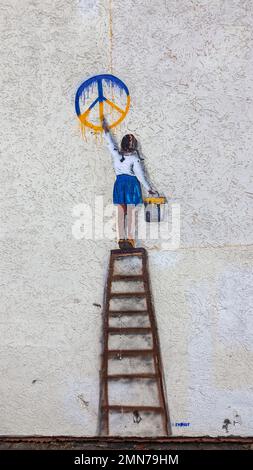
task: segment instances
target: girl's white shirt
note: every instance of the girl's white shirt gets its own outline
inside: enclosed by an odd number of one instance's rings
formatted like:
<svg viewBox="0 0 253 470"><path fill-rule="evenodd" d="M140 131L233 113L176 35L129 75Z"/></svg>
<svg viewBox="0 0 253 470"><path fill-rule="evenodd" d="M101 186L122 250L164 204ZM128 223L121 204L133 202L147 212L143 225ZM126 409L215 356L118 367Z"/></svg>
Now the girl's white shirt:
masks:
<svg viewBox="0 0 253 470"><path fill-rule="evenodd" d="M146 177L145 177L141 162L136 152L130 154L124 155L125 160L121 163L122 155L119 151L116 144L111 136L110 132L105 132L105 136L108 147L112 156L114 169L116 175L123 175L123 174L127 175L136 176L137 178L149 192L152 188Z"/></svg>

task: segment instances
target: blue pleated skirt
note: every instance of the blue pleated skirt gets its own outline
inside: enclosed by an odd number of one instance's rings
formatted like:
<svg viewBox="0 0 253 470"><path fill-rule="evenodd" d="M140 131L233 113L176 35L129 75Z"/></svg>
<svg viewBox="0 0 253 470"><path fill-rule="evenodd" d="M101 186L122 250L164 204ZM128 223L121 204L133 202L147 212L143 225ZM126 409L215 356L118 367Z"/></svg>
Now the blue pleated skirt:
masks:
<svg viewBox="0 0 253 470"><path fill-rule="evenodd" d="M136 176L127 175L123 174L121 175L117 175L113 190L113 204L126 204L137 205L143 203L140 183Z"/></svg>

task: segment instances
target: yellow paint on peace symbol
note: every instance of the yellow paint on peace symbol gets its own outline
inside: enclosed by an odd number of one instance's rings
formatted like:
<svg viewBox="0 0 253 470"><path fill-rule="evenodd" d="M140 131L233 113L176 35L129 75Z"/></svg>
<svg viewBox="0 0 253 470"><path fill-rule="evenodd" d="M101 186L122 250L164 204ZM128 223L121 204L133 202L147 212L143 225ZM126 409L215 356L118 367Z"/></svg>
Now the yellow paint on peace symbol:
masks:
<svg viewBox="0 0 253 470"><path fill-rule="evenodd" d="M84 113L78 116L82 124L98 132L103 130L102 125L103 116L104 116L103 110L104 106L104 102L99 102L99 120L100 118L101 125L96 125L91 122L88 120L88 116L91 110L87 109ZM109 128L113 128L115 127L123 121L129 110L130 106L130 95L127 96L127 101L126 106L124 110L111 101L107 99L105 99L105 103L106 102L113 108L120 113L120 117L114 122L108 125Z"/></svg>

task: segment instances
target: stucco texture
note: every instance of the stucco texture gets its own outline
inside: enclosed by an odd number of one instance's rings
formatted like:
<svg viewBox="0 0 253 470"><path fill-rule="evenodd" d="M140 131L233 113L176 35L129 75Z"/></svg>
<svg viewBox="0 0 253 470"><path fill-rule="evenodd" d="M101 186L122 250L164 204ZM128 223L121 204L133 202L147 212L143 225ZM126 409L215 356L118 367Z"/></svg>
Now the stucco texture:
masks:
<svg viewBox="0 0 253 470"><path fill-rule="evenodd" d="M1 371L0 434L96 435L98 426L99 377L102 325L101 308L110 249L116 248L116 240L76 240L72 233L74 206L81 203L94 204L94 195L103 196L105 204L111 202L114 174L105 144L89 132L86 141L82 139L74 108L75 91L82 81L95 74L112 72L128 85L132 99L130 113L115 134L118 139L127 131L134 133L140 142L149 175L155 186L181 209L181 241L178 249L161 251L155 246L149 246L149 266L166 382L166 389L173 435L249 435L253 433L252 408L253 377L252 262L252 195L251 166L253 109L252 42L253 0L162 0L150 1L116 0L0 0L1 52L1 199L1 298L0 365ZM176 426L181 422L191 423L186 427Z"/></svg>

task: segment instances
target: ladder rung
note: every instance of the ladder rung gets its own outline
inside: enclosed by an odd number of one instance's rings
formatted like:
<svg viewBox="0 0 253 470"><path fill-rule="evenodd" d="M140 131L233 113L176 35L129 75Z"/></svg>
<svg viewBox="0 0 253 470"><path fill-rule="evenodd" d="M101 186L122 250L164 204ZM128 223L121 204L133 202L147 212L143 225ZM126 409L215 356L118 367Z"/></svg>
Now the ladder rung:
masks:
<svg viewBox="0 0 253 470"><path fill-rule="evenodd" d="M148 334L152 332L152 329L149 327L129 327L125 328L109 327L108 330L109 333L116 334Z"/></svg>
<svg viewBox="0 0 253 470"><path fill-rule="evenodd" d="M139 405L133 406L129 406L113 405L109 405L102 408L109 410L107 411L113 410L111 411L126 412L142 411L160 413L164 413L164 409L162 407L148 406L142 406L144 405L137 406Z"/></svg>
<svg viewBox="0 0 253 470"><path fill-rule="evenodd" d="M131 275L117 274L112 276L112 281L135 281L142 280L144 279L143 275Z"/></svg>
<svg viewBox="0 0 253 470"><path fill-rule="evenodd" d="M147 373L143 373L141 374L111 374L106 376L108 377L106 378L115 380L119 379L154 379L158 378L158 376L157 374Z"/></svg>
<svg viewBox="0 0 253 470"><path fill-rule="evenodd" d="M128 256L141 256L141 257L145 254L146 250L142 248L137 249L122 250L116 249L118 250L111 250L111 254L114 259L117 258Z"/></svg>
<svg viewBox="0 0 253 470"><path fill-rule="evenodd" d="M145 310L112 310L107 313L111 316L129 315L147 315L149 311Z"/></svg>
<svg viewBox="0 0 253 470"><path fill-rule="evenodd" d="M114 350L108 350L104 352L110 357L114 357L118 355L121 357L126 357L145 356L149 356L154 354L154 350L152 349L142 349L144 350L139 349L135 350L131 349L121 350L116 349Z"/></svg>
<svg viewBox="0 0 253 470"><path fill-rule="evenodd" d="M133 297L146 297L146 293L144 291L142 292L136 291L138 292L114 292L110 293L110 297L126 298Z"/></svg>

